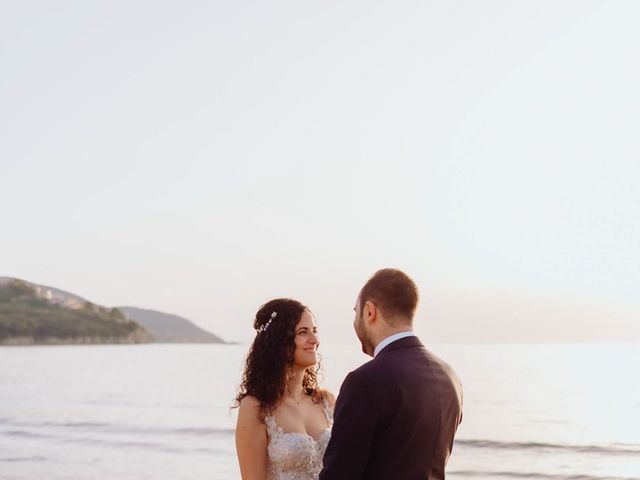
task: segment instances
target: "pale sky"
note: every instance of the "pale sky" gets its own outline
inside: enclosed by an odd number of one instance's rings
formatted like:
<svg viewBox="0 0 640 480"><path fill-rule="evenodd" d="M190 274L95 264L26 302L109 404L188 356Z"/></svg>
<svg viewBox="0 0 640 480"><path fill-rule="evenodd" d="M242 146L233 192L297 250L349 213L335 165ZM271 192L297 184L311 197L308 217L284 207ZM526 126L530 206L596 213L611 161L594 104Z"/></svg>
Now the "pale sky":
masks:
<svg viewBox="0 0 640 480"><path fill-rule="evenodd" d="M292 296L311 306L326 342L355 342L351 327L354 301L362 284L378 267L399 266L415 279L423 295L416 330L429 341L564 341L640 339L640 192L640 122L639 3L634 1L487 1L388 2L364 1L105 2L5 2L0 20L0 207L2 217L0 273L67 290L105 306L130 305L179 314L230 340L250 342L252 317L260 304L276 296Z"/></svg>

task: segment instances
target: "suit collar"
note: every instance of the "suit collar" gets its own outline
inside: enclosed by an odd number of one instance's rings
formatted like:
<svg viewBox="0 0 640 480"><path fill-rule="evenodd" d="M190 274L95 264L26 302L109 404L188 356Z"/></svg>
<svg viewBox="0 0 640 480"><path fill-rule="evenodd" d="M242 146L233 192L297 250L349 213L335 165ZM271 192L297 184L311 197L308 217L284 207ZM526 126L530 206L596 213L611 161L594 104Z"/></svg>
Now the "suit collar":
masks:
<svg viewBox="0 0 640 480"><path fill-rule="evenodd" d="M384 354L400 349L404 348L417 347L425 347L418 338L416 335L402 338L391 343L385 347L379 352L375 358L377 358Z"/></svg>
<svg viewBox="0 0 640 480"><path fill-rule="evenodd" d="M394 342L406 337L415 336L414 332L410 330L404 331L393 334L389 336L384 339L375 347L374 352L374 357L378 355L383 349Z"/></svg>

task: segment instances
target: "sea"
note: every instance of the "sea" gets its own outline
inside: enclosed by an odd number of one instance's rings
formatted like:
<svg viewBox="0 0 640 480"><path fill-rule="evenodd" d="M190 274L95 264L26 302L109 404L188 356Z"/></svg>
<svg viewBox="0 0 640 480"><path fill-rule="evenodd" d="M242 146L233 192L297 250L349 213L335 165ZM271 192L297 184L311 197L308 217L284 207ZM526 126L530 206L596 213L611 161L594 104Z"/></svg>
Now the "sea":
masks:
<svg viewBox="0 0 640 480"><path fill-rule="evenodd" d="M234 480L240 478L234 446L234 428L237 411L231 408L247 345L150 345L0 347L0 480L144 480ZM464 417L446 473L449 480L520 480L524 479L611 480L640 479L640 343L610 344L458 345L429 344L429 349L454 366L464 384ZM336 393L346 373L367 361L355 341L352 345L322 345L323 385Z"/></svg>

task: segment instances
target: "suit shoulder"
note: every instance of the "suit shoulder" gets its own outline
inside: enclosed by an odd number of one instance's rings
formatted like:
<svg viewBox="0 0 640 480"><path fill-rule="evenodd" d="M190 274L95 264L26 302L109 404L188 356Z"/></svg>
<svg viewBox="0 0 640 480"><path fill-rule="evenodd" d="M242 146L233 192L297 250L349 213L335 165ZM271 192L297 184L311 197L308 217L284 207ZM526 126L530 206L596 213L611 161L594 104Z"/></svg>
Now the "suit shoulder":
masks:
<svg viewBox="0 0 640 480"><path fill-rule="evenodd" d="M441 358L429 351L425 349L426 354L430 361L435 364L444 371L451 376L457 378L457 374L451 365L447 362Z"/></svg>
<svg viewBox="0 0 640 480"><path fill-rule="evenodd" d="M376 359L372 359L362 365L356 369L350 372L348 376L357 379L365 379L373 375L376 369L376 366L374 360Z"/></svg>
<svg viewBox="0 0 640 480"><path fill-rule="evenodd" d="M371 388L375 375L370 367L371 361L369 361L347 374L343 381L340 391L342 393L345 387L351 389L354 388Z"/></svg>
<svg viewBox="0 0 640 480"><path fill-rule="evenodd" d="M393 366L387 361L377 357L360 366L360 367L352 371L348 376L351 383L365 384L372 388L376 387L387 379L389 375L393 375Z"/></svg>

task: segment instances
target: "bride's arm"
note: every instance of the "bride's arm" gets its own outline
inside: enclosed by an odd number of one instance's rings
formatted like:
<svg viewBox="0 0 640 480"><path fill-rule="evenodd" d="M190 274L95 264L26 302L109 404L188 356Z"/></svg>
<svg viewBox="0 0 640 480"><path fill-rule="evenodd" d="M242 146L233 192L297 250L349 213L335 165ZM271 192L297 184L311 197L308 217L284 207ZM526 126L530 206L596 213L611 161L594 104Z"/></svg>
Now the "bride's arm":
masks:
<svg viewBox="0 0 640 480"><path fill-rule="evenodd" d="M236 447L242 480L266 480L267 476L267 438L266 427L264 423L260 418L260 405L257 399L249 396L242 399L239 409L236 428Z"/></svg>

